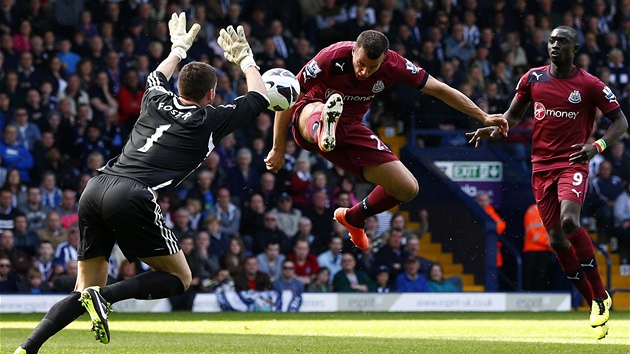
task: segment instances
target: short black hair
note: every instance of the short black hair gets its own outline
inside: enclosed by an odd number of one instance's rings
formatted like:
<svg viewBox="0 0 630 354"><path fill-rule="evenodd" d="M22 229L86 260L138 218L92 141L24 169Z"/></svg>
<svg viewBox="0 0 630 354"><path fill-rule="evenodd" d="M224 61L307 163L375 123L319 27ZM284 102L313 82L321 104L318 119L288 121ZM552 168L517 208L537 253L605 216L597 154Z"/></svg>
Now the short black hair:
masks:
<svg viewBox="0 0 630 354"><path fill-rule="evenodd" d="M182 68L179 75L178 88L181 97L194 101L198 101L204 97L208 90L212 89L215 87L217 80L215 68L208 64L200 62L190 62Z"/></svg>
<svg viewBox="0 0 630 354"><path fill-rule="evenodd" d="M356 48L363 48L368 58L372 60L377 59L386 53L389 48L389 41L386 36L382 33L378 31L372 30L366 30L359 35L356 41Z"/></svg>

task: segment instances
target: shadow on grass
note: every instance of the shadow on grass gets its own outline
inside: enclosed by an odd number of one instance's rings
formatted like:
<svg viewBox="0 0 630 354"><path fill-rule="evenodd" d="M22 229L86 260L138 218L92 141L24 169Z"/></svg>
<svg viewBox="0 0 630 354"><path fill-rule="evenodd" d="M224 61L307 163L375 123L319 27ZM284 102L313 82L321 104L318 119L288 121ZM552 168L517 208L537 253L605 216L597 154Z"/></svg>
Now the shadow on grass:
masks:
<svg viewBox="0 0 630 354"><path fill-rule="evenodd" d="M472 338L461 340L412 338L333 337L329 336L309 336L307 328L295 330L304 334L295 335L271 335L175 333L165 333L153 334L148 327L146 333L123 331L117 331L109 345L102 345L91 340L90 334L79 330L64 330L50 340L40 350L39 354L88 353L100 354L121 353L153 354L162 353L349 353L517 353L521 354L534 353L584 353L591 352L600 354L617 353L627 353L628 345L611 345L600 343L587 344L522 342L512 341L485 341L478 338ZM31 331L22 329L2 329L1 353L11 353L27 335Z"/></svg>

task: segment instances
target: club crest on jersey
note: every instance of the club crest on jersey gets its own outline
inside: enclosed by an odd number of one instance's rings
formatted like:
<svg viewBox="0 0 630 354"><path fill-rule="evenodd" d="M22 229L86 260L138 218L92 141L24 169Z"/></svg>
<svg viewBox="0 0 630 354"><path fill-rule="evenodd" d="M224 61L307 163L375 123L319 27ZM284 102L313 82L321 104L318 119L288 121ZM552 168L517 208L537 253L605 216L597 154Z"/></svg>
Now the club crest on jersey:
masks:
<svg viewBox="0 0 630 354"><path fill-rule="evenodd" d="M569 95L568 100L571 103L576 104L581 102L581 96L579 91L577 90L575 90Z"/></svg>
<svg viewBox="0 0 630 354"><path fill-rule="evenodd" d="M610 103L615 102L617 102L616 96L608 86L605 86L602 90L602 91L605 95L605 97Z"/></svg>
<svg viewBox="0 0 630 354"><path fill-rule="evenodd" d="M305 66L303 73L304 81L305 82L309 79L316 78L319 73L323 71L322 70L319 66L317 62L314 59Z"/></svg>
<svg viewBox="0 0 630 354"><path fill-rule="evenodd" d="M372 90L374 93L378 93L382 91L385 87L384 84L382 80L378 80L373 86Z"/></svg>

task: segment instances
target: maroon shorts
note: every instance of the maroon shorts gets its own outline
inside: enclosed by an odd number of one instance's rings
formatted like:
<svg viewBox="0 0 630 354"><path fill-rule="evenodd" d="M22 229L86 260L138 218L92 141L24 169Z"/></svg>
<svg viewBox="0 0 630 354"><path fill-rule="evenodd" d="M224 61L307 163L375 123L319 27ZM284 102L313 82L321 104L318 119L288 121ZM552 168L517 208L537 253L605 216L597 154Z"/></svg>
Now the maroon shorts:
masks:
<svg viewBox="0 0 630 354"><path fill-rule="evenodd" d="M369 128L362 124L344 124L342 114L341 119L337 125L335 134L336 140L336 146L332 151L328 152L321 151L316 143L310 143L305 140L299 132L298 123L299 116L302 110L307 104L315 101L310 101L302 100L296 104L296 109L293 116L293 135L296 142L300 147L308 151L316 152L337 166L357 177L363 179L362 168L366 166L375 166L390 162L399 160L383 142Z"/></svg>
<svg viewBox="0 0 630 354"><path fill-rule="evenodd" d="M588 170L585 170L584 165L574 165L569 167L542 171L534 172L532 178L532 185L534 196L536 200L544 226L548 230L552 229L560 220L560 202L563 200L571 200L583 205L588 188Z"/></svg>

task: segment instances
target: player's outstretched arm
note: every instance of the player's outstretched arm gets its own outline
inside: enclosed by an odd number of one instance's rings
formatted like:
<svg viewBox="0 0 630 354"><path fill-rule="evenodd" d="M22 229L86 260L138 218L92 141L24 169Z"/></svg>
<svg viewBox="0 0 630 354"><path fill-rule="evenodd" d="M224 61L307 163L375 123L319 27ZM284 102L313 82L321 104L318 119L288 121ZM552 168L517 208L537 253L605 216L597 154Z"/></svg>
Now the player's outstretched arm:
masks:
<svg viewBox="0 0 630 354"><path fill-rule="evenodd" d="M571 165L578 163L586 164L596 155L602 152L607 146L611 145L619 139L628 129L628 122L624 113L620 109L615 112L606 116L613 122L606 131L603 137L594 143L590 144L578 144L572 145L572 148L579 149L577 152L573 153L568 157Z"/></svg>
<svg viewBox="0 0 630 354"><path fill-rule="evenodd" d="M246 38L243 26L238 26L236 30L231 25L222 30L221 28L217 42L224 51L224 55L227 60L239 66L245 75L248 91L254 91L259 93L268 99L267 91L261 77L259 69L254 60L251 48Z"/></svg>
<svg viewBox="0 0 630 354"><path fill-rule="evenodd" d="M510 129L520 123L523 115L530 103L522 103L514 98L511 103L507 111L503 114L503 118L508 122ZM489 127L480 128L473 132L466 133L466 137L470 138L469 143L475 143L475 147L479 147L480 143L482 139L499 137L501 134L501 128L494 126Z"/></svg>
<svg viewBox="0 0 630 354"><path fill-rule="evenodd" d="M265 160L266 168L273 173L277 172L285 165L285 153L287 132L289 128L295 108L292 107L284 111L275 112L273 131L273 144ZM305 95L301 92L297 100L298 101Z"/></svg>
<svg viewBox="0 0 630 354"><path fill-rule="evenodd" d="M172 45L170 55L159 64L156 70L162 72L168 81L170 79L179 61L187 57L187 50L191 47L196 36L200 29L200 25L196 23L192 25L191 29L186 33L186 17L184 11L178 15L174 13L168 23L170 37Z"/></svg>
<svg viewBox="0 0 630 354"><path fill-rule="evenodd" d="M443 101L452 107L478 120L488 126L498 126L506 137L509 130L508 123L502 115L498 114L491 115L486 113L476 105L465 95L461 92L439 81L431 76L430 75L425 85L421 90L423 92L431 95Z"/></svg>

